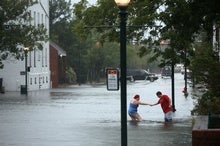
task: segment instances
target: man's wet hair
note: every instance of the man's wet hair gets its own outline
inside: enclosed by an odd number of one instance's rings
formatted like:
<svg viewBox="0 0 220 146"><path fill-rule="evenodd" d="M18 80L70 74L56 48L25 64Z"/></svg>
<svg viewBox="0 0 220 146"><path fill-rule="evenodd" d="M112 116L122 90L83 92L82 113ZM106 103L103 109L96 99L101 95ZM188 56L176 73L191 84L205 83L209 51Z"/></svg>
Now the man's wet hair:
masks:
<svg viewBox="0 0 220 146"><path fill-rule="evenodd" d="M158 96L158 95L162 95L162 93L163 92L159 91L155 94Z"/></svg>

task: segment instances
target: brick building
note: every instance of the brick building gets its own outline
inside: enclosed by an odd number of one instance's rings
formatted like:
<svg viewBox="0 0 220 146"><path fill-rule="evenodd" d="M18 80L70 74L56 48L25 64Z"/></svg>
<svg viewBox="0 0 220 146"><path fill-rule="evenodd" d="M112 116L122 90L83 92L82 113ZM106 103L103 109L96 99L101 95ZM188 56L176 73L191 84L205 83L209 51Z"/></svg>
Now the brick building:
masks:
<svg viewBox="0 0 220 146"><path fill-rule="evenodd" d="M65 78L66 78L65 74L66 62L66 52L60 47L56 44L54 42L50 41L50 63L51 79L51 87L53 88L57 88L59 84L61 84L65 83Z"/></svg>

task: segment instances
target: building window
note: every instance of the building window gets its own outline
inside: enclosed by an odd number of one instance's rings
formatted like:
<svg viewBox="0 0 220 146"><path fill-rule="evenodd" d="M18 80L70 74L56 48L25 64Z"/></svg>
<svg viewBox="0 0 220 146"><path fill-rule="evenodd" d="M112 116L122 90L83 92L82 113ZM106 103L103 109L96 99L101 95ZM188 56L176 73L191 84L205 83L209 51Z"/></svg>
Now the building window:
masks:
<svg viewBox="0 0 220 146"><path fill-rule="evenodd" d="M47 18L45 14L45 25L44 23L45 27L46 29L47 27Z"/></svg>
<svg viewBox="0 0 220 146"><path fill-rule="evenodd" d="M35 76L35 84L37 84L37 78Z"/></svg>
<svg viewBox="0 0 220 146"><path fill-rule="evenodd" d="M42 56L42 67L44 67L44 47L42 51L41 50L42 54L41 53Z"/></svg>
<svg viewBox="0 0 220 146"><path fill-rule="evenodd" d="M45 29L46 27L48 31L49 30L48 25L47 26L48 22L48 19L46 15L45 16ZM49 33L49 31L46 32Z"/></svg>
<svg viewBox="0 0 220 146"><path fill-rule="evenodd" d="M32 85L32 78L30 78L30 85Z"/></svg>
<svg viewBox="0 0 220 146"><path fill-rule="evenodd" d="M29 66L31 67L32 66L32 62L31 58L33 58L31 56L32 54L30 50L29 52Z"/></svg>
<svg viewBox="0 0 220 146"><path fill-rule="evenodd" d="M38 11L37 16L37 22L39 26L40 23L40 15Z"/></svg>
<svg viewBox="0 0 220 146"><path fill-rule="evenodd" d="M44 19L43 21L44 18L42 13L41 16L41 24L44 24Z"/></svg>
<svg viewBox="0 0 220 146"><path fill-rule="evenodd" d="M37 51L38 55L38 61L40 61L41 57L40 51L41 52L40 50Z"/></svg>
<svg viewBox="0 0 220 146"><path fill-rule="evenodd" d="M34 26L36 26L36 12L34 10Z"/></svg>
<svg viewBox="0 0 220 146"><path fill-rule="evenodd" d="M36 67L36 49L34 47L34 67Z"/></svg>
<svg viewBox="0 0 220 146"><path fill-rule="evenodd" d="M48 64L47 59L48 55L47 50L47 48L45 48L45 65L47 68L47 62Z"/></svg>

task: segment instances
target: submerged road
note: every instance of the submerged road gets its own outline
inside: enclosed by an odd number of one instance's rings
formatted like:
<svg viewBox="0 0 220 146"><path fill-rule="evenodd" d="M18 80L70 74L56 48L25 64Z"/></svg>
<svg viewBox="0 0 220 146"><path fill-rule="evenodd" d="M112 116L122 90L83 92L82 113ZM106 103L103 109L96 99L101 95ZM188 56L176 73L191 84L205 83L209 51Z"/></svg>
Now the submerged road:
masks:
<svg viewBox="0 0 220 146"><path fill-rule="evenodd" d="M81 86L71 86L64 88L36 91L29 92L27 97L17 92L9 92L0 95L0 146L121 146L120 127L120 91L107 91L106 85L98 85L94 86L86 85ZM163 121L163 114L160 105L152 107L150 106L139 106L139 113L145 121L138 123L131 123L128 115L128 146L191 146L192 117L190 115L194 105L190 94L186 99L181 91L184 86L184 80L182 74L175 74L175 102L176 110L173 123L169 125L165 125ZM127 89L127 105L134 94L140 94L141 100L155 103L158 99L155 94L159 90L171 97L171 78L163 79L159 78L157 81L153 82L146 81L128 82Z"/></svg>

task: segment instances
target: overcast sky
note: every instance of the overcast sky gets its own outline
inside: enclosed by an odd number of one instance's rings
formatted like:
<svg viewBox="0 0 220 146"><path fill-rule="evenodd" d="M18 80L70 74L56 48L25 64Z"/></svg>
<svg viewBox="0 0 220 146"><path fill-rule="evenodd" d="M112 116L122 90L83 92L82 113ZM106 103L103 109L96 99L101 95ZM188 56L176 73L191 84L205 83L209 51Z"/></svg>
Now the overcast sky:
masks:
<svg viewBox="0 0 220 146"><path fill-rule="evenodd" d="M96 2L96 0L86 0L92 5L94 5ZM76 3L80 1L81 0L70 0L74 3Z"/></svg>

